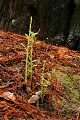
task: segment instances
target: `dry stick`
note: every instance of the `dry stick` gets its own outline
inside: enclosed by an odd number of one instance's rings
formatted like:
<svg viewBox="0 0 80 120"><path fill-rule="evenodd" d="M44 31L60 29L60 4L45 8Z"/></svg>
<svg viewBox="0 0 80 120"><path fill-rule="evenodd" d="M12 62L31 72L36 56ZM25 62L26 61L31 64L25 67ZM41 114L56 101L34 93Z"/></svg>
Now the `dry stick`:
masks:
<svg viewBox="0 0 80 120"><path fill-rule="evenodd" d="M10 82L5 85L0 86L0 89L2 89L9 86L9 85L14 84L14 82Z"/></svg>

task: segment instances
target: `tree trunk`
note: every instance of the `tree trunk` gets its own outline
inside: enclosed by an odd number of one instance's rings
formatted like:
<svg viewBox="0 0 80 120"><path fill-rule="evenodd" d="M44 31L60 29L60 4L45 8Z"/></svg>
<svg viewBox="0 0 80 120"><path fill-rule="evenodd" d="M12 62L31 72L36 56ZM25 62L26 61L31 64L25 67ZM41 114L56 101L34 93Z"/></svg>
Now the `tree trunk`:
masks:
<svg viewBox="0 0 80 120"><path fill-rule="evenodd" d="M80 49L80 12L80 4L79 0L5 0L0 0L0 29L16 32L22 34L28 33L30 16L34 17L33 18L33 23L32 28L34 32L38 31L39 28L40 30L38 37L40 39L44 40L49 43L56 44L65 44L72 49Z"/></svg>
<svg viewBox="0 0 80 120"><path fill-rule="evenodd" d="M74 13L72 17L72 18L69 31L69 35L66 43L67 47L68 47L75 50L80 50L80 1L79 0L75 0L76 6Z"/></svg>

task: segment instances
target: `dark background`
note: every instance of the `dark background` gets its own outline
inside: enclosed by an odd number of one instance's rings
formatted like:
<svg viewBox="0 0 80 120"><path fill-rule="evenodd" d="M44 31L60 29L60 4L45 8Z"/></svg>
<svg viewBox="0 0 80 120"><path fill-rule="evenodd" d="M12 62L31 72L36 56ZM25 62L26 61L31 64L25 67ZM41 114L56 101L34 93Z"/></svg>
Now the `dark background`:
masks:
<svg viewBox="0 0 80 120"><path fill-rule="evenodd" d="M28 33L30 18L31 15L33 18L32 30L35 32L37 32L40 28L40 31L37 37L39 38L37 39L43 40L48 43L58 45L63 45L70 48L71 49L76 50L80 50L80 1L78 0L0 0L0 29L6 31L11 31L16 33L23 34Z"/></svg>

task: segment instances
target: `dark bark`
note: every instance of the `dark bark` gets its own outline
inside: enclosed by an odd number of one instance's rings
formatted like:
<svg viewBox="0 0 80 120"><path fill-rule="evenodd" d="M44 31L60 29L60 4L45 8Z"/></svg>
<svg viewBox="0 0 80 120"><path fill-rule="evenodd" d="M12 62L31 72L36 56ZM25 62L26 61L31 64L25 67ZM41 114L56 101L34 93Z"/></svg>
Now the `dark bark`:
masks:
<svg viewBox="0 0 80 120"><path fill-rule="evenodd" d="M80 49L80 12L80 4L79 0L5 0L0 0L0 29L6 30L9 31L13 31L22 34L28 33L29 24L30 16L34 17L33 18L33 25L32 27L34 32L38 31L39 28L40 30L38 37L40 39L44 40L49 43L56 44L67 44L68 47L72 49Z"/></svg>
<svg viewBox="0 0 80 120"><path fill-rule="evenodd" d="M75 49L80 50L80 4L79 0L77 0L77 3L76 0L75 1L76 3L76 7L73 15L72 18L71 24L70 25L69 34L66 44L67 42L67 47L72 48L70 49L74 49L77 50Z"/></svg>
<svg viewBox="0 0 80 120"><path fill-rule="evenodd" d="M0 28L8 31L12 31L22 33L24 34L27 30L28 32L29 22L29 15L27 15L26 10L26 0L5 0L7 1L3 0L0 2L0 12L1 10L0 15L1 13L0 17L1 15L0 22Z"/></svg>

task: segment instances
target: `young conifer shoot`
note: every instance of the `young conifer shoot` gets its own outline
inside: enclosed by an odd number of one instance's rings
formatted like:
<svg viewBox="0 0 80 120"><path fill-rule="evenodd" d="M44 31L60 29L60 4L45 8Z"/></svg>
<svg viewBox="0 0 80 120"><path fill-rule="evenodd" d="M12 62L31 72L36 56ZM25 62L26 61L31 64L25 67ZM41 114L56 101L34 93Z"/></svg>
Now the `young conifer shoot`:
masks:
<svg viewBox="0 0 80 120"><path fill-rule="evenodd" d="M29 78L30 81L32 86L33 81L32 80L33 69L33 65L35 60L32 60L33 47L33 43L34 43L36 39L36 34L37 36L38 32L36 33L32 32L32 15L30 18L29 34L30 35L25 34L27 42L27 45L22 44L22 45L25 49L25 55L26 53L25 58L26 56L25 61L25 76L24 80L25 78L23 86L26 86L24 85ZM24 87L21 88L24 89ZM26 90L26 87L25 88Z"/></svg>

